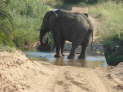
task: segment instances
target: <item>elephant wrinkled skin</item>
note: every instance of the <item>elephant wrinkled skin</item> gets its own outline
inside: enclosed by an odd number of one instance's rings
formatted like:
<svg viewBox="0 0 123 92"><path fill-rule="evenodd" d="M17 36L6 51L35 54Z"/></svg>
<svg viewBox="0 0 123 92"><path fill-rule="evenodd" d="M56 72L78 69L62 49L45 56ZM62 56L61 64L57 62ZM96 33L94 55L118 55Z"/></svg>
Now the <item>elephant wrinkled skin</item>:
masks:
<svg viewBox="0 0 123 92"><path fill-rule="evenodd" d="M68 57L70 59L74 58L75 53L75 49L76 49L78 45L79 45L83 46L80 48L82 48L79 58L83 59L85 58L85 54L86 48L89 42L89 39L92 33L93 36L93 28L91 23L89 19L88 18L88 14L72 13L68 12L64 10L57 10L53 11L49 11L45 14L41 28L40 33L40 42L43 43L42 38L43 40L44 35L48 32L52 32L53 35L56 48L56 53L55 57L59 57L61 53L63 56L63 52L65 41L67 40L71 42L72 42L72 46L71 51Z"/></svg>

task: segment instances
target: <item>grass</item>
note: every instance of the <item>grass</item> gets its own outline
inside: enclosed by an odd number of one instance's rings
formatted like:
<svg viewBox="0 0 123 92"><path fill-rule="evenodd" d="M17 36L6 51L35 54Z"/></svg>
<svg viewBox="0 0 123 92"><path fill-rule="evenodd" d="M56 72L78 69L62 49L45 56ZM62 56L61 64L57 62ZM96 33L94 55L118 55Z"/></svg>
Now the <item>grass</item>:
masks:
<svg viewBox="0 0 123 92"><path fill-rule="evenodd" d="M0 2L0 20L3 20L1 21L0 22L0 45L4 46L5 45L12 47L14 47L13 46L22 50L32 49L32 45L39 41L39 33L40 29L44 14L49 10L53 8L49 4L54 5L54 2L58 4L59 3L60 3L59 1L55 2L57 0L3 0L1 1ZM50 39L51 35L49 35L45 36L49 39L48 43L51 44L52 44L52 39ZM10 20L11 19L7 17L10 16L12 18L11 22L7 20ZM11 26L12 23L14 27ZM2 11L1 9L2 6ZM3 15L4 13L4 17ZM3 11L5 12L2 12Z"/></svg>
<svg viewBox="0 0 123 92"><path fill-rule="evenodd" d="M14 38L13 40L16 47L22 49L31 49L31 47L35 42L39 40L39 31L42 21L44 15L50 8L50 7L44 4L46 0L34 0L36 1L32 0L11 0L8 7L10 8L8 10L12 17L13 17L14 27L15 28L13 32L14 34Z"/></svg>
<svg viewBox="0 0 123 92"><path fill-rule="evenodd" d="M122 35L123 33L123 20L122 22L123 18L123 3L119 3L117 4L114 2L103 2L105 3L100 3L96 5L92 6L89 7L89 13L94 16L97 21L98 21L99 25L96 31L98 34L96 35L99 35L99 39L103 41L110 40L112 38L117 36L118 38L123 39Z"/></svg>
<svg viewBox="0 0 123 92"><path fill-rule="evenodd" d="M4 44L12 46L14 45L12 41L13 36L12 35L13 26L12 19L11 15L9 14L7 8L7 3L6 5L5 1L1 0L0 3L0 44L2 45L6 45Z"/></svg>
<svg viewBox="0 0 123 92"><path fill-rule="evenodd" d="M0 52L4 51L11 52L15 52L17 49L13 47L2 45L0 45Z"/></svg>
<svg viewBox="0 0 123 92"><path fill-rule="evenodd" d="M96 25L98 25L96 30L93 30L96 32L96 36L98 36L98 38L99 39L95 40L101 43L104 44L105 47L108 47L108 49L104 50L106 58L107 63L110 65L116 65L121 61L123 60L122 46L121 43L122 45L123 35L123 3L117 3L112 1L108 1L108 2L99 3L95 5L90 6L89 9L89 14L91 14L96 20L98 24ZM117 50L116 48L117 46Z"/></svg>

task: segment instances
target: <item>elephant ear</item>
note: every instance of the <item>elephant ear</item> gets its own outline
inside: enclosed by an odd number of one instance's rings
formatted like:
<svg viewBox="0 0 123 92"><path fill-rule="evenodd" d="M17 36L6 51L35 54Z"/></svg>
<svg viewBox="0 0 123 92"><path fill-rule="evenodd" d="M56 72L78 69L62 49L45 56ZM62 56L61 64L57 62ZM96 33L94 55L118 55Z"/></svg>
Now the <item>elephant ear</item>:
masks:
<svg viewBox="0 0 123 92"><path fill-rule="evenodd" d="M56 18L58 17L58 13L57 15L56 11L50 11L46 13L43 19L43 23L42 24L43 29L48 32L52 30L53 30L54 26L56 22Z"/></svg>
<svg viewBox="0 0 123 92"><path fill-rule="evenodd" d="M56 11L50 11L50 15L47 22L48 22L48 26L50 31L53 31L54 27L56 23L56 19L58 18L58 13L57 15Z"/></svg>
<svg viewBox="0 0 123 92"><path fill-rule="evenodd" d="M42 27L43 29L48 30L48 19L50 15L50 12L47 12L44 17L43 20Z"/></svg>

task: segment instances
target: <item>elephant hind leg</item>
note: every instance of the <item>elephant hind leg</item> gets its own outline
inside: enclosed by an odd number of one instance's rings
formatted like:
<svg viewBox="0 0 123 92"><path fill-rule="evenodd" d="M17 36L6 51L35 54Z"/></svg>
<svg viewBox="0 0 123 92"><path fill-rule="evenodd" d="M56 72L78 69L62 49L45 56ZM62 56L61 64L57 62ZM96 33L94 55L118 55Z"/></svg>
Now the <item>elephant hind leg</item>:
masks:
<svg viewBox="0 0 123 92"><path fill-rule="evenodd" d="M61 43L61 55L64 56L63 51L64 53L64 46L65 42L64 39Z"/></svg>
<svg viewBox="0 0 123 92"><path fill-rule="evenodd" d="M88 42L81 45L83 46L81 47L81 49L82 47L81 52L78 58L81 59L85 59L85 55L87 46L88 46Z"/></svg>
<svg viewBox="0 0 123 92"><path fill-rule="evenodd" d="M59 56L60 58L60 43L57 41L55 41L56 49L56 53L54 57L58 58Z"/></svg>
<svg viewBox="0 0 123 92"><path fill-rule="evenodd" d="M71 51L68 57L68 59L73 59L75 55L75 50L79 44L80 43L75 42L77 43L72 43L72 46Z"/></svg>

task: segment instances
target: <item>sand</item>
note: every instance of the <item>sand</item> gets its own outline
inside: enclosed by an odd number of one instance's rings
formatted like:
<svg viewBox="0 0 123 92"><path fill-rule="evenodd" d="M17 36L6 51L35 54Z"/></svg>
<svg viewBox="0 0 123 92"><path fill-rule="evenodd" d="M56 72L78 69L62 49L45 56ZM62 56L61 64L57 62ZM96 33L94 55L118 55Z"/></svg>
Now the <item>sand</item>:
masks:
<svg viewBox="0 0 123 92"><path fill-rule="evenodd" d="M113 68L105 68L107 69L100 68L92 69L79 67L69 66L59 66L53 65L43 61L33 61L27 58L23 53L19 51L13 52L8 52L4 51L6 52L0 52L0 92L122 92L122 86L123 80L122 82L122 77L121 73L123 74L122 64L117 67ZM121 82L116 82L116 80L120 81Z"/></svg>

